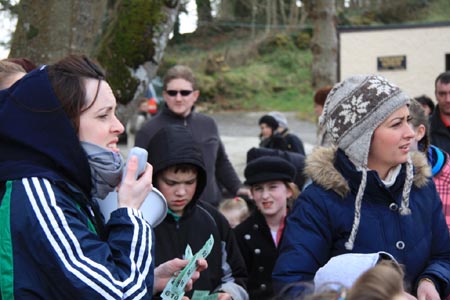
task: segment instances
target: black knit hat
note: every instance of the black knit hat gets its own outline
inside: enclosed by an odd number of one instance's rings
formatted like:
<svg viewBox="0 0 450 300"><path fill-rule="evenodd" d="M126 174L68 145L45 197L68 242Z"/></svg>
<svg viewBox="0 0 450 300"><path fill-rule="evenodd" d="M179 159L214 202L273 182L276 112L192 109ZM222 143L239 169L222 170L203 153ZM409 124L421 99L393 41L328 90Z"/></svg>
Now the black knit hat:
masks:
<svg viewBox="0 0 450 300"><path fill-rule="evenodd" d="M245 184L248 185L252 185L258 183L271 181L278 180L292 182L295 180L296 170L293 164L282 158L274 156L263 156L249 162L246 167L244 173L246 179Z"/></svg>
<svg viewBox="0 0 450 300"><path fill-rule="evenodd" d="M263 115L259 120L258 124L260 125L263 123L267 124L274 132L278 127L279 125L277 120L272 116L268 115Z"/></svg>

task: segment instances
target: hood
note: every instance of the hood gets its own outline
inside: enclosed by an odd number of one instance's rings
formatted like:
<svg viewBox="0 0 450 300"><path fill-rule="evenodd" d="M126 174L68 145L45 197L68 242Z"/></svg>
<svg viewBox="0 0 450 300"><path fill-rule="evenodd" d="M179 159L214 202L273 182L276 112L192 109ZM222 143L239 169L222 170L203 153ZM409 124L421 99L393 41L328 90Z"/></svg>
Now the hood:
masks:
<svg viewBox="0 0 450 300"><path fill-rule="evenodd" d="M206 186L206 172L201 149L195 144L192 134L186 127L178 125L173 125L162 128L158 131L149 142L147 150L149 154L148 161L153 167L153 182L156 183L156 178L157 174L169 167L180 164L191 164L198 167L197 184L196 190L193 198L189 205L190 206L195 204Z"/></svg>
<svg viewBox="0 0 450 300"><path fill-rule="evenodd" d="M54 182L68 182L77 186L89 197L91 189L91 175L86 155L80 144L78 137L70 121L66 115L54 93L49 80L47 70L45 66L29 73L8 89L0 90L0 181L11 180L34 176L46 178Z"/></svg>
<svg viewBox="0 0 450 300"><path fill-rule="evenodd" d="M327 190L332 190L343 197L349 193L351 189L349 183L335 166L335 158L338 151L336 147L318 147L306 158L305 174L322 187ZM411 157L414 168L414 175L413 182L416 187L422 187L426 185L431 175L431 171L426 158L422 153L416 152L412 152ZM342 155L346 155L342 152L341 150Z"/></svg>

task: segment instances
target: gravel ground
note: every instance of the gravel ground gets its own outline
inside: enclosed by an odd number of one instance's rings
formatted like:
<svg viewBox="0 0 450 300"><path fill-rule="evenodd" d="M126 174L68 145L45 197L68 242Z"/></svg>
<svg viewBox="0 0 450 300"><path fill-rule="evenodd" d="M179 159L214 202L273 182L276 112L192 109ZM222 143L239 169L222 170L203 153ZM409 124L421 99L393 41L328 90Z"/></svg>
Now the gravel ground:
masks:
<svg viewBox="0 0 450 300"><path fill-rule="evenodd" d="M266 112L221 112L219 113L209 114L217 123L222 140L229 158L241 179L243 179L243 171L245 167L246 159L246 154L249 149L253 147L258 147L259 141L258 136L260 132L258 122L259 118ZM298 120L295 116L295 112L284 112L287 118L290 131L300 137L304 144L306 153L309 153L313 147L316 137L316 125L310 122ZM128 152L126 145L120 145L122 154L126 157Z"/></svg>
<svg viewBox="0 0 450 300"><path fill-rule="evenodd" d="M258 136L260 132L258 122L259 118L266 112L222 112L209 115L214 118L218 126L220 134L230 160L235 168L239 176L243 179L243 171L245 167L247 151L252 147L258 147L259 141ZM316 136L316 125L310 122L298 120L295 116L295 112L286 112L285 115L288 121L288 126L291 132L297 135L301 139L304 144L306 153L310 152L315 144Z"/></svg>

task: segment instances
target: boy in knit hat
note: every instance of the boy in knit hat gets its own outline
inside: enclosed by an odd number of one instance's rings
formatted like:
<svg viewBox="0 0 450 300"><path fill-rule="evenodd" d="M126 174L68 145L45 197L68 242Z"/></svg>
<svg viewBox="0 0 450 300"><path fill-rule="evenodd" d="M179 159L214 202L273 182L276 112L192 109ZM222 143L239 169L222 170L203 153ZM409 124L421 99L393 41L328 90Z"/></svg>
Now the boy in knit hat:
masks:
<svg viewBox="0 0 450 300"><path fill-rule="evenodd" d="M409 153L414 133L409 124L409 96L381 76L369 75L357 75L337 84L328 95L320 121L326 125L327 133L337 147L318 147L307 158L305 172L313 181L301 194L288 218L278 260L274 269L274 286L280 288L292 282L311 280L318 269L332 257L345 253L369 253L385 251L391 254L400 264L404 265L407 285L412 288L411 293L417 294L419 299L444 299L450 292L450 238L442 211L442 205L430 176L430 171L425 157L419 153Z"/></svg>

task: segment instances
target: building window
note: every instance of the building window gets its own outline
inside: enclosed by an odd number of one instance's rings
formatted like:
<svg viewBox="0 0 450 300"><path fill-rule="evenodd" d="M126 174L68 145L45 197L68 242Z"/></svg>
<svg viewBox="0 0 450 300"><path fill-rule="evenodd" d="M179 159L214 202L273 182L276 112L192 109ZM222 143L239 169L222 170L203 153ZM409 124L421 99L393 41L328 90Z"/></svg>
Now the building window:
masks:
<svg viewBox="0 0 450 300"><path fill-rule="evenodd" d="M446 54L445 57L445 63L446 61L445 69L446 71L450 71L450 54Z"/></svg>

